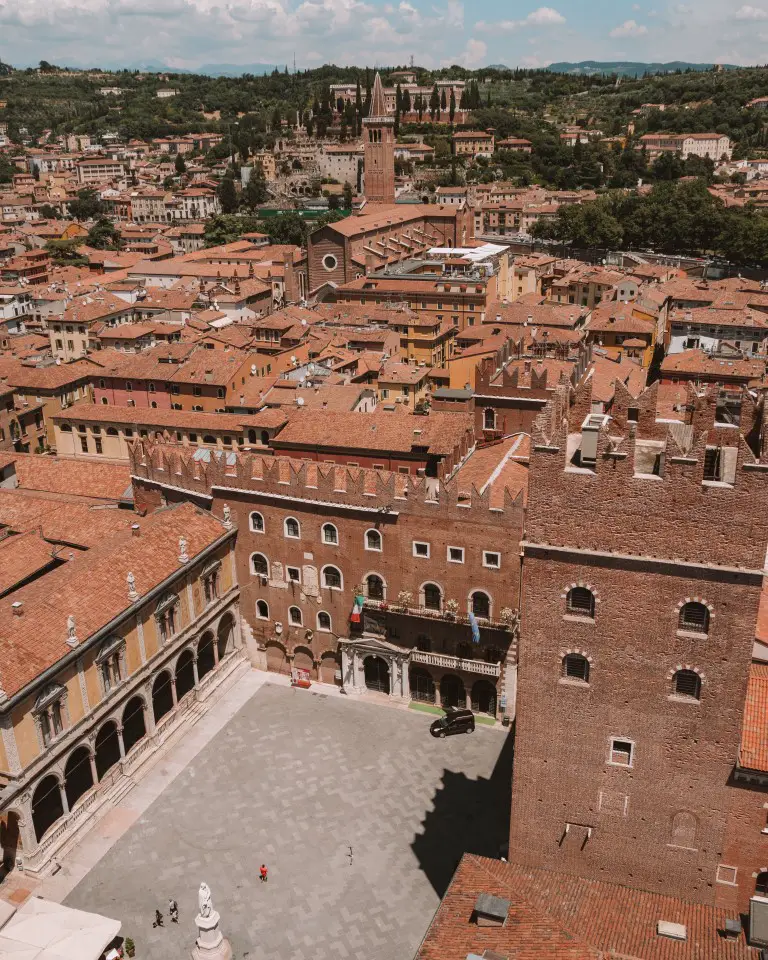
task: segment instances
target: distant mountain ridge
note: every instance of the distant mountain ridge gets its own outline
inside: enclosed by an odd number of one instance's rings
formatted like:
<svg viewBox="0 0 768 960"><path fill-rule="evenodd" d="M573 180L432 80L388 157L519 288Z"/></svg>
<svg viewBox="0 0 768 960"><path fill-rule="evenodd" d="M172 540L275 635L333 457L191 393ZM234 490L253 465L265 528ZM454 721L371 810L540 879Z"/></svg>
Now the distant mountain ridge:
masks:
<svg viewBox="0 0 768 960"><path fill-rule="evenodd" d="M690 70L702 72L713 69L716 64L706 63L693 63L681 61L675 61L666 63L621 61L611 62L592 61L588 60L579 62L559 62L550 64L546 69L552 72L584 76L604 74L614 74L631 77L640 77L645 74L668 73ZM722 64L723 69L738 69L737 65L727 64Z"/></svg>

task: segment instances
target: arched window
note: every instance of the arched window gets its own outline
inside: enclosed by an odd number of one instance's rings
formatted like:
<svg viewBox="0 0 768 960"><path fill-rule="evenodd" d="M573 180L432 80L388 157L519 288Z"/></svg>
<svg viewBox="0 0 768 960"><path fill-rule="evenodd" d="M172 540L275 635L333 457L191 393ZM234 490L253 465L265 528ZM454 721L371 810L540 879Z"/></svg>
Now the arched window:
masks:
<svg viewBox="0 0 768 960"><path fill-rule="evenodd" d="M269 609L268 604L265 600L261 599L256 601L256 612L257 618L262 619L269 619Z"/></svg>
<svg viewBox="0 0 768 960"><path fill-rule="evenodd" d="M330 614L324 611L320 611L317 615L317 627L318 631L326 632L330 632L332 628L332 623Z"/></svg>
<svg viewBox="0 0 768 960"><path fill-rule="evenodd" d="M699 675L694 670L683 669L678 671L674 674L673 681L673 690L675 695L681 697L694 700L700 700L701 692L701 680Z"/></svg>
<svg viewBox="0 0 768 960"><path fill-rule="evenodd" d="M342 589L343 583L341 572L335 566L325 566L322 571L322 585L327 588L332 589Z"/></svg>
<svg viewBox="0 0 768 960"><path fill-rule="evenodd" d="M107 435L110 436L119 436L117 428L113 427L108 427L106 431Z"/></svg>
<svg viewBox="0 0 768 960"><path fill-rule="evenodd" d="M486 408L484 412L484 429L489 430L495 430L496 426L496 413L494 409L490 408Z"/></svg>
<svg viewBox="0 0 768 960"><path fill-rule="evenodd" d="M697 828L697 820L690 812L682 811L673 816L671 827L671 836L670 841L673 846L681 847L689 849L695 849Z"/></svg>
<svg viewBox="0 0 768 960"><path fill-rule="evenodd" d="M589 683L590 667L589 661L582 655L574 653L570 653L565 656L562 661L563 672L562 674L565 679L577 680L585 683Z"/></svg>
<svg viewBox="0 0 768 960"><path fill-rule="evenodd" d="M476 591L472 593L470 600L471 604L471 609L475 616L482 618L489 619L491 608L490 597L483 591Z"/></svg>
<svg viewBox="0 0 768 960"><path fill-rule="evenodd" d="M165 595L159 602L155 611L155 615L162 642L167 643L175 634L179 625L179 618L178 613L179 599L177 595L171 592Z"/></svg>
<svg viewBox="0 0 768 960"><path fill-rule="evenodd" d="M322 539L325 544L338 545L339 542L338 531L335 525L331 523L325 523L322 528Z"/></svg>
<svg viewBox="0 0 768 960"><path fill-rule="evenodd" d="M216 445L217 443L216 437L212 435L203 435L203 444Z"/></svg>
<svg viewBox="0 0 768 960"><path fill-rule="evenodd" d="M442 590L437 584L431 583L426 583L423 588L423 597L424 607L431 610L440 611L442 607Z"/></svg>
<svg viewBox="0 0 768 960"><path fill-rule="evenodd" d="M369 574L366 578L366 589L367 597L372 600L383 601L385 598L385 587L383 579L379 576L375 574Z"/></svg>
<svg viewBox="0 0 768 960"><path fill-rule="evenodd" d="M252 532L265 533L265 523L263 515L260 513L255 511L250 513L250 528Z"/></svg>
<svg viewBox="0 0 768 960"><path fill-rule="evenodd" d="M295 518L289 517L284 521L284 532L286 537L296 539L300 538L300 524Z"/></svg>
<svg viewBox="0 0 768 960"><path fill-rule="evenodd" d="M267 558L262 554L256 553L251 556L251 565L253 574L266 577L269 577L269 564Z"/></svg>
<svg viewBox="0 0 768 960"><path fill-rule="evenodd" d="M381 552L382 550L382 538L381 534L378 530L372 529L365 532L365 549L370 551Z"/></svg>
<svg viewBox="0 0 768 960"><path fill-rule="evenodd" d="M293 606L289 608L289 622L293 625L301 626L303 622L302 613L298 607Z"/></svg>
<svg viewBox="0 0 768 960"><path fill-rule="evenodd" d="M709 610L705 604L694 601L685 603L680 610L679 619L679 629L689 631L705 634L708 633L709 627L710 615Z"/></svg>
<svg viewBox="0 0 768 960"><path fill-rule="evenodd" d="M592 591L584 587L573 587L568 591L566 599L566 609L569 614L594 618L595 608L595 599Z"/></svg>

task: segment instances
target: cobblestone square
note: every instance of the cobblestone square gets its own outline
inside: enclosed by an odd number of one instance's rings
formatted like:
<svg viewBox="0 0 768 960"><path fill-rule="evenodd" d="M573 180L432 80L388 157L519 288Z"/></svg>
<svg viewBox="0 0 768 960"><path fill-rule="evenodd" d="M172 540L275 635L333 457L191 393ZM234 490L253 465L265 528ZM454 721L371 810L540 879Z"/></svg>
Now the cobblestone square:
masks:
<svg viewBox="0 0 768 960"><path fill-rule="evenodd" d="M137 960L174 960L187 957L194 943L197 886L206 880L237 960L352 960L411 960L462 852L497 855L507 833L510 767L508 739L499 731L479 726L474 735L435 740L427 732L432 716L323 694L321 686L301 692L265 683L66 898L67 904L111 915L123 920L123 935L134 938ZM171 924L166 913L169 895L179 900L180 923ZM151 928L156 906L166 915L164 928ZM269 867L269 881L261 884L258 873L261 862Z"/></svg>

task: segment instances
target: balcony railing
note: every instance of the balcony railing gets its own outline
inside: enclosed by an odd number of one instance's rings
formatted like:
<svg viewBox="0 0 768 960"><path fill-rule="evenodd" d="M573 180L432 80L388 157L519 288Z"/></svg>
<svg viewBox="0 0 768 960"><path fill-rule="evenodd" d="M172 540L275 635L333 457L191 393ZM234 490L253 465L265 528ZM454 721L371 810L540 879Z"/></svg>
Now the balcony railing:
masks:
<svg viewBox="0 0 768 960"><path fill-rule="evenodd" d="M500 677L501 667L499 663L495 663L461 658L448 655L432 653L415 650L410 654L411 662L420 663L445 669L458 670L495 677Z"/></svg>
<svg viewBox="0 0 768 960"><path fill-rule="evenodd" d="M412 616L434 621L452 622L464 624L469 624L468 614L441 609L437 610L421 607L408 606L394 602L374 600L366 598L364 602L364 609L377 610L402 615ZM482 628L508 630L516 625L518 618L517 612L515 611L510 619L501 619L477 617L477 624Z"/></svg>

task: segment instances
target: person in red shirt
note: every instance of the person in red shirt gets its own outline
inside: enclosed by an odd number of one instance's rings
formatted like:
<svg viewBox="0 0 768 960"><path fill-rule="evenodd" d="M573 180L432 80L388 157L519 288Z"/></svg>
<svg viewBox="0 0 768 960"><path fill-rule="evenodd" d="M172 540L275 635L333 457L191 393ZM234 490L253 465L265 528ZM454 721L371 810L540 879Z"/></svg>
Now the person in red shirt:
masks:
<svg viewBox="0 0 768 960"><path fill-rule="evenodd" d="M262 882L267 882L268 878L268 870L266 866L262 864L259 871L260 873L260 878Z"/></svg>

